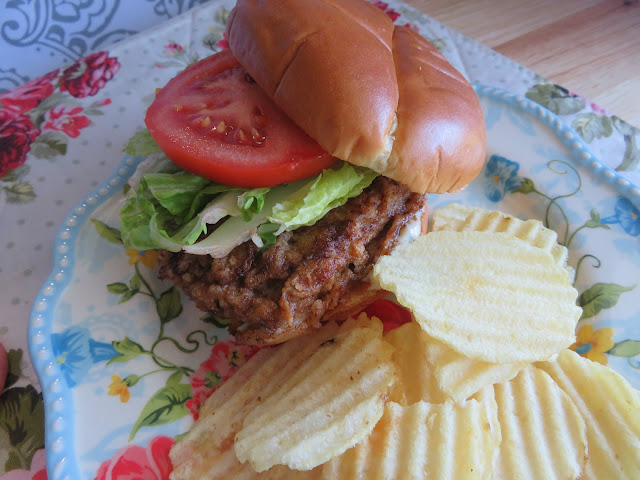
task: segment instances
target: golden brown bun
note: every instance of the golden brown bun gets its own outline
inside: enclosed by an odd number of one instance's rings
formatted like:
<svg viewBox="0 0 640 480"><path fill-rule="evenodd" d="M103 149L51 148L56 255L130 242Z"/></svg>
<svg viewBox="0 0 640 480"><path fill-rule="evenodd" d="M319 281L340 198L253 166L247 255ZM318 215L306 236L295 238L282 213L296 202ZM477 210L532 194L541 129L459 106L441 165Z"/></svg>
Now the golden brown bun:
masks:
<svg viewBox="0 0 640 480"><path fill-rule="evenodd" d="M373 168L387 176L406 184L414 191L433 193L440 193L458 191L472 181L481 170L486 155L486 132L484 118L478 98L470 84L444 57L433 45L411 29L399 26L395 28L393 49L400 94L397 112L398 121L392 152L383 169Z"/></svg>
<svg viewBox="0 0 640 480"><path fill-rule="evenodd" d="M393 23L381 10L361 0L239 0L228 18L227 32L229 46L246 70L286 113L289 117L333 155L356 164L366 164L369 159L385 151L389 153L389 134L393 127L398 95L392 51ZM367 55L353 53L367 51Z"/></svg>
<svg viewBox="0 0 640 480"><path fill-rule="evenodd" d="M486 144L484 120L477 96L465 78L447 62L441 54L419 35L404 27L395 27L389 17L376 7L362 0L239 0L228 20L227 35L230 48L248 72L286 114L331 154L350 163L368 167L408 186L418 194L459 190L476 176L483 164Z"/></svg>

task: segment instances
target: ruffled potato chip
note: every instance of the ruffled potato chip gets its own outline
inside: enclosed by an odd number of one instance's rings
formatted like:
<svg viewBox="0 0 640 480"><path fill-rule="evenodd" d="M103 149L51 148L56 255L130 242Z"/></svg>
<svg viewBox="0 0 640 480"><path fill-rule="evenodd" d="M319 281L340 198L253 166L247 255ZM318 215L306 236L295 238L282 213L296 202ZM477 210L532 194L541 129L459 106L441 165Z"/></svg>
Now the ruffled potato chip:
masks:
<svg viewBox="0 0 640 480"><path fill-rule="evenodd" d="M428 350L427 345L432 341L415 321L403 325L385 334L384 339L394 347L392 359L396 367L398 377L390 393L390 400L405 406L421 401L432 403L444 403L448 398L439 386L432 366L427 359Z"/></svg>
<svg viewBox="0 0 640 480"><path fill-rule="evenodd" d="M443 230L458 231L479 231L501 233L508 233L522 240L531 245L542 249L550 253L558 265L566 267L568 254L567 248L558 244L556 232L546 227L538 220L533 219L527 220L521 220L511 215L498 211L493 211L454 203L434 211L432 230L437 231Z"/></svg>
<svg viewBox="0 0 640 480"><path fill-rule="evenodd" d="M482 401L472 399L461 404L451 402L432 404L421 401L405 407L393 402L387 404L384 415L372 433L356 446L325 464L322 472L324 480L383 480L428 479L467 480L488 478L499 441L499 435L492 420L491 408Z"/></svg>
<svg viewBox="0 0 640 480"><path fill-rule="evenodd" d="M421 400L431 403L443 403L449 399L459 403L469 398L486 386L507 381L514 377L520 370L529 364L525 362L504 364L490 363L467 357L427 335L416 321L401 326L387 333L384 339L395 347L392 358L398 372L398 378L390 394L390 400L403 405L409 405Z"/></svg>
<svg viewBox="0 0 640 480"><path fill-rule="evenodd" d="M286 465L293 469L304 470L311 469L342 453L367 436L372 430L382 415L388 392L395 379L395 370L391 360L392 348L382 340L382 323L376 318L369 319L363 314L358 320L350 319L342 325L336 335L321 344L315 353L290 375L278 382L277 390L261 399L247 416L235 439L235 452L241 462L248 460L256 471L266 470L275 465Z"/></svg>
<svg viewBox="0 0 640 480"><path fill-rule="evenodd" d="M381 257L374 267L374 276L383 288L394 293L399 302L410 309L427 334L466 356L493 363L511 363L544 360L575 342L575 326L582 310L575 305L577 292L570 283L567 270L557 265L551 254L505 233L437 231L418 238L410 244L400 245L388 256Z"/></svg>
<svg viewBox="0 0 640 480"><path fill-rule="evenodd" d="M573 402L554 382L545 372L532 366L523 370L511 381L494 385L495 396L498 408L498 415L502 437L502 441L492 477L497 480L528 479L532 480L577 479L587 460L587 443L585 423Z"/></svg>
<svg viewBox="0 0 640 480"><path fill-rule="evenodd" d="M586 423L589 456L587 464L580 478L584 480L608 479L629 480L640 478L640 397L638 392L620 375L609 368L585 358L570 350L565 350L552 360L535 364L546 372L573 401Z"/></svg>
<svg viewBox="0 0 640 480"><path fill-rule="evenodd" d="M213 394L201 408L199 417L187 434L176 443L170 452L170 456L174 469L171 475L172 480L212 479L226 479L232 477L229 472L236 472L239 468L233 449L234 437L242 427L245 417L261 399L266 397L276 390L281 383L295 372L323 343L332 339L338 333L338 324L330 323L314 335L303 336L274 348L266 348L259 351Z"/></svg>
<svg viewBox="0 0 640 480"><path fill-rule="evenodd" d="M426 355L432 374L435 378L439 388L448 398L456 402L460 402L472 396L486 386L508 381L515 377L519 372L529 364L528 362L506 363L502 364L482 361L465 356L441 342L432 339L426 346Z"/></svg>

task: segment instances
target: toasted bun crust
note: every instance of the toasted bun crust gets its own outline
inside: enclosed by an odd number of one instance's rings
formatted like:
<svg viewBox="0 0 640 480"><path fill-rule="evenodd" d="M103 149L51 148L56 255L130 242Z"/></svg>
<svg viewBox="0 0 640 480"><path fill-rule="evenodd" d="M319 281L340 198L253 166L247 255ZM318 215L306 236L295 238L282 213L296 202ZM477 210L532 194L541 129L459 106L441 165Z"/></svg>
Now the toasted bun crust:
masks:
<svg viewBox="0 0 640 480"><path fill-rule="evenodd" d="M365 166L408 186L417 193L456 191L468 184L479 172L484 161L486 144L484 119L477 96L465 78L447 62L439 52L419 35L405 27L395 27L389 17L376 7L362 0L239 0L228 18L227 34L230 49L253 78L274 100L286 114L331 154L353 164Z"/></svg>
<svg viewBox="0 0 640 480"><path fill-rule="evenodd" d="M420 192L439 193L458 191L472 181L482 169L486 152L486 132L483 114L477 95L464 76L455 69L433 45L409 28L399 26L395 28L393 48L398 83L400 91L397 113L398 121L392 152L386 163L374 169Z"/></svg>
<svg viewBox="0 0 640 480"><path fill-rule="evenodd" d="M227 35L230 49L247 71L285 113L327 151L336 157L364 166L373 158L390 151L389 137L394 125L398 94L392 50L393 24L381 10L361 0L240 0L231 12L227 23ZM364 56L353 52L368 52Z"/></svg>

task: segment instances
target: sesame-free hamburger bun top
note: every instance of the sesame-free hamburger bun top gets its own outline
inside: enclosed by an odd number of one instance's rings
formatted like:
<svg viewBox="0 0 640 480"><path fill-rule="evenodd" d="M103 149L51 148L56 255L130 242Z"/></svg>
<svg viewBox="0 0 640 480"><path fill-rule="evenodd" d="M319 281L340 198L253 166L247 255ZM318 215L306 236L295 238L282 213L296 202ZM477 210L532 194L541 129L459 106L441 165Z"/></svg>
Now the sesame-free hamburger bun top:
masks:
<svg viewBox="0 0 640 480"><path fill-rule="evenodd" d="M396 26L384 12L363 0L239 0L229 16L227 28L228 43L232 52L247 71L285 113L332 155L353 164L367 167L408 186L417 193L440 193L461 190L481 171L486 151L486 134L483 114L477 96L468 81L425 39L409 28Z"/></svg>

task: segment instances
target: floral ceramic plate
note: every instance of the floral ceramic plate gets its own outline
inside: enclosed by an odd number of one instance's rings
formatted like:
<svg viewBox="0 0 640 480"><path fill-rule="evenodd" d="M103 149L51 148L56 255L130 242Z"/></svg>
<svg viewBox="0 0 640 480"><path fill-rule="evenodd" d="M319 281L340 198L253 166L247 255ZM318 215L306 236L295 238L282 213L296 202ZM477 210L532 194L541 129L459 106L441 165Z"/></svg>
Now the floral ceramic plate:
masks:
<svg viewBox="0 0 640 480"><path fill-rule="evenodd" d="M30 351L42 385L46 411L46 445L48 472L53 480L111 478L134 473L136 478L167 478L170 467L167 454L176 436L188 429L204 399L253 352L248 347L237 348L218 321L201 313L170 284L156 280L154 253L125 250L116 229L123 188L139 159L126 157L113 176L72 210L56 238L54 269L35 301L29 328ZM538 218L558 232L559 241L571 249L570 263L576 270L576 286L583 311L573 349L592 360L608 365L623 374L638 389L640 385L640 286L640 190L595 159L578 136L552 114L527 99L488 87L477 87L486 116L488 135L488 159L483 172L463 193L430 197L431 210L454 201L508 212L523 218Z"/></svg>

